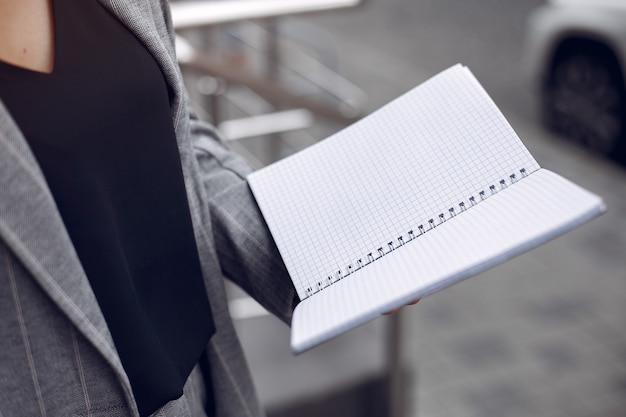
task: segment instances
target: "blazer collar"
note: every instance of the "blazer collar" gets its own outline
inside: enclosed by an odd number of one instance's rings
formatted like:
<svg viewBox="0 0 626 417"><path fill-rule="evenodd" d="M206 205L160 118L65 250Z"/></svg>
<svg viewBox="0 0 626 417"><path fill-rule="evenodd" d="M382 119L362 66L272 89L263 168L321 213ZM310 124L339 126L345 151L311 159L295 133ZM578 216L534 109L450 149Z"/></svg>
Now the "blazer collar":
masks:
<svg viewBox="0 0 626 417"><path fill-rule="evenodd" d="M41 287L78 329L96 348L113 367L121 381L131 408L137 413L129 381L124 371L106 323L70 239L44 177L24 137L0 100L0 237L25 266ZM142 0L98 0L121 20L138 38L154 56L173 92L173 117L174 123L177 127L181 93L176 60L172 46L161 39L155 22L148 18L159 10L152 10L153 2Z"/></svg>
<svg viewBox="0 0 626 417"><path fill-rule="evenodd" d="M166 14L165 21L160 20L159 15L165 6L161 6L159 2L146 0L99 0L99 2L112 12L126 26L130 29L152 55L159 65L172 94L172 117L175 128L178 132L180 117L184 112L181 87L182 83L181 77L174 47L174 36L168 9L163 10ZM161 38L167 34L169 39Z"/></svg>

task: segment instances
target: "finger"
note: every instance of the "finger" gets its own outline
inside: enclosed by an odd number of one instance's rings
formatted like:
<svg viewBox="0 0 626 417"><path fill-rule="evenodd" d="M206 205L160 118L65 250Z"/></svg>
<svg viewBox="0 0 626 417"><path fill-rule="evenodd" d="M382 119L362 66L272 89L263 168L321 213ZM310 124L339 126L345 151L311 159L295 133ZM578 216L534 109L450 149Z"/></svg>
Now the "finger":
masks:
<svg viewBox="0 0 626 417"><path fill-rule="evenodd" d="M384 315L391 315L396 313L403 307L401 307L389 311L385 313L382 314ZM421 299L422 298L419 298L406 304L407 305L414 305L418 303Z"/></svg>

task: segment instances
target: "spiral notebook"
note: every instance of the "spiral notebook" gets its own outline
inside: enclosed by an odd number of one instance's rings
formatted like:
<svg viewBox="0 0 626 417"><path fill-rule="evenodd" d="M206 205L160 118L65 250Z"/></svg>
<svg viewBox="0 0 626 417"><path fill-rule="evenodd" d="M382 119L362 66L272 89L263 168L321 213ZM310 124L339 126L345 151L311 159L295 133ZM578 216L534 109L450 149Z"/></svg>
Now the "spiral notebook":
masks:
<svg viewBox="0 0 626 417"><path fill-rule="evenodd" d="M299 353L419 297L430 294L524 252L584 223L603 212L606 208L600 198L556 174L540 167L476 79L466 67L457 65L442 72L363 119L313 146L249 175L249 184L282 256L301 301L293 312L291 340L292 350Z"/></svg>

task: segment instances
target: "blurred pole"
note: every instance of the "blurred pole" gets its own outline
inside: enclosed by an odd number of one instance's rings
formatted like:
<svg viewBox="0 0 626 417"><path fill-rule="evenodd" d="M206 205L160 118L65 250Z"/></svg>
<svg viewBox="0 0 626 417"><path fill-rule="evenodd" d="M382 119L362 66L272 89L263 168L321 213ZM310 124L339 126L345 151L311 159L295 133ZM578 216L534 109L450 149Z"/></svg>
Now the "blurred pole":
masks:
<svg viewBox="0 0 626 417"><path fill-rule="evenodd" d="M211 123L217 127L222 120L222 115L220 109L221 103L220 92L218 87L219 79L215 78L213 81L215 85L212 91L205 91L203 105L204 109L209 109L209 114L211 118ZM213 53L214 54L219 53L219 47L215 44L219 41L216 39L218 35L216 31L220 29L210 27L203 29L197 31L200 36L199 45L201 50L205 51L209 54Z"/></svg>
<svg viewBox="0 0 626 417"><path fill-rule="evenodd" d="M388 395L389 401L389 417L405 417L405 387L402 348L403 343L402 326L403 309L388 317L387 332L387 349L386 354L387 358L387 366L389 373Z"/></svg>
<svg viewBox="0 0 626 417"><path fill-rule="evenodd" d="M280 62L281 58L279 41L278 18L274 17L267 19L266 26L267 39L266 40L266 75L270 83L279 85L280 77L279 73L280 69ZM281 135L277 133L270 134L269 148L270 146L269 153L273 161L278 160L280 156L280 145ZM281 110L281 103L277 101L271 101L271 104L274 110Z"/></svg>

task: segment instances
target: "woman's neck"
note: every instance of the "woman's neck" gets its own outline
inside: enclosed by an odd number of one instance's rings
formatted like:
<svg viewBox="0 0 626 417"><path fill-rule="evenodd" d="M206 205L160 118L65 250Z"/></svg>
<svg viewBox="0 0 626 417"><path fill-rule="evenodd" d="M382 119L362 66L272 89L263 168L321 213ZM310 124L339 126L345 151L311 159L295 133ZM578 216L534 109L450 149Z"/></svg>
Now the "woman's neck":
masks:
<svg viewBox="0 0 626 417"><path fill-rule="evenodd" d="M54 23L51 0L0 0L0 60L21 67L34 71L45 73L52 73L54 65Z"/></svg>

